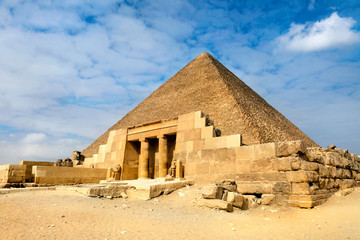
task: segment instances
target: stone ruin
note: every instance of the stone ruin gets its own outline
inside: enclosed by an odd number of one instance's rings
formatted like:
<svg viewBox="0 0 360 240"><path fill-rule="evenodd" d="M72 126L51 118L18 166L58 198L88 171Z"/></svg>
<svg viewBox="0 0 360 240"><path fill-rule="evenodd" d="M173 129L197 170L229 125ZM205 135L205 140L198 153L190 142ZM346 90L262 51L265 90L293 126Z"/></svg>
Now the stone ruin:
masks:
<svg viewBox="0 0 360 240"><path fill-rule="evenodd" d="M337 148L333 145L325 149L320 147L280 113L209 54L203 53L188 64L96 140L82 152L75 151L70 159L59 161L53 166L30 165L32 177L36 183L59 184L94 183L107 179L109 181L147 179L185 178L195 183L212 184L223 181L210 191L223 189L222 194L216 193L216 201L227 206L244 207L240 203L243 198L243 204L251 198L250 205L254 203L271 203L308 208L322 203L338 190L351 188L360 185L359 167L360 163L359 156ZM12 167L12 171L0 171L0 181L25 181L25 170L30 168ZM205 198L201 200L205 205L210 203Z"/></svg>

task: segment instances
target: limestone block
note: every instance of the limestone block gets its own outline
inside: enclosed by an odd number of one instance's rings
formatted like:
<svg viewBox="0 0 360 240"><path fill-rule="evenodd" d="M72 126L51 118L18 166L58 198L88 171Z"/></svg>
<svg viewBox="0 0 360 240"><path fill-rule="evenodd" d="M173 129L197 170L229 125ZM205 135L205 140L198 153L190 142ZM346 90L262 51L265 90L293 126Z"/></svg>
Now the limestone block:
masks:
<svg viewBox="0 0 360 240"><path fill-rule="evenodd" d="M229 202L223 201L219 199L199 199L193 202L198 206L212 208L218 209L225 210L229 212L231 212L233 211L233 207L232 206Z"/></svg>
<svg viewBox="0 0 360 240"><path fill-rule="evenodd" d="M192 141L187 141L186 143L185 141L186 147L186 152L188 153L193 151L194 142Z"/></svg>
<svg viewBox="0 0 360 240"><path fill-rule="evenodd" d="M273 193L280 194L290 194L291 190L291 186L289 182L278 182L274 184L273 189Z"/></svg>
<svg viewBox="0 0 360 240"><path fill-rule="evenodd" d="M282 142L278 142L275 144L276 150L276 156L278 157L289 156L293 154L301 153L305 153L305 146L303 142L304 141L298 140L300 141L292 141Z"/></svg>
<svg viewBox="0 0 360 240"><path fill-rule="evenodd" d="M356 180L350 179L343 179L339 184L339 188L342 189L350 188L354 187L355 181Z"/></svg>
<svg viewBox="0 0 360 240"><path fill-rule="evenodd" d="M273 185L268 183L260 182L238 182L237 188L237 192L238 192L242 194L268 194L272 193L273 189Z"/></svg>
<svg viewBox="0 0 360 240"><path fill-rule="evenodd" d="M339 166L339 168L341 164L340 163L340 159L341 157L339 153L337 152L326 152L324 162L327 165L336 166L334 167Z"/></svg>
<svg viewBox="0 0 360 240"><path fill-rule="evenodd" d="M277 158L278 170L281 171L289 171L293 170L291 168L291 161L292 157L284 157L282 158Z"/></svg>
<svg viewBox="0 0 360 240"><path fill-rule="evenodd" d="M319 175L317 172L313 171L305 171L302 170L298 171L292 171L286 172L286 176L288 181L291 182L315 182L319 181Z"/></svg>
<svg viewBox="0 0 360 240"><path fill-rule="evenodd" d="M336 168L336 178L345 178L343 177L344 175L344 169L340 168Z"/></svg>
<svg viewBox="0 0 360 240"><path fill-rule="evenodd" d="M315 162L313 161L320 163L324 163L325 154L321 150L321 148L317 147L309 147L311 148L307 148L305 152L306 155L309 160L310 161Z"/></svg>
<svg viewBox="0 0 360 240"><path fill-rule="evenodd" d="M351 173L351 171L347 169L344 169L345 178L349 179L352 178Z"/></svg>
<svg viewBox="0 0 360 240"><path fill-rule="evenodd" d="M199 118L195 117L195 123L194 128L196 129L200 129L206 126L206 120L205 116L204 118Z"/></svg>
<svg viewBox="0 0 360 240"><path fill-rule="evenodd" d="M216 142L215 138L208 138L210 139L205 139L204 148L205 149L216 149Z"/></svg>
<svg viewBox="0 0 360 240"><path fill-rule="evenodd" d="M201 138L201 129L197 129L193 130L190 130L188 134L189 134L189 140L200 140Z"/></svg>
<svg viewBox="0 0 360 240"><path fill-rule="evenodd" d="M242 208L244 201L244 196L238 193L230 192L228 192L226 201L230 203L234 206L237 207Z"/></svg>
<svg viewBox="0 0 360 240"><path fill-rule="evenodd" d="M210 163L208 162L201 162L196 164L196 174L203 175L209 175L210 171Z"/></svg>
<svg viewBox="0 0 360 240"><path fill-rule="evenodd" d="M331 189L335 187L335 180L330 178L329 180L328 178L328 182L326 187L327 189Z"/></svg>
<svg viewBox="0 0 360 240"><path fill-rule="evenodd" d="M219 137L213 138L213 140L215 143L215 148L218 149L226 148L227 146L227 137L225 136L221 136L223 137Z"/></svg>
<svg viewBox="0 0 360 240"><path fill-rule="evenodd" d="M228 193L229 191L228 190L224 190L223 193L222 200L225 201L227 200Z"/></svg>
<svg viewBox="0 0 360 240"><path fill-rule="evenodd" d="M277 171L278 167L277 164L276 159L268 158L261 158L263 159L258 159L250 160L250 172L264 172L273 171Z"/></svg>
<svg viewBox="0 0 360 240"><path fill-rule="evenodd" d="M209 126L201 128L201 139L212 139L214 136L214 127L212 126Z"/></svg>
<svg viewBox="0 0 360 240"><path fill-rule="evenodd" d="M196 151L203 150L205 146L205 140L195 140L193 143L193 151Z"/></svg>
<svg viewBox="0 0 360 240"><path fill-rule="evenodd" d="M253 151L252 158L258 159L260 158L264 158L275 157L276 155L276 144L274 143L267 143L263 144L259 144L253 145Z"/></svg>
<svg viewBox="0 0 360 240"><path fill-rule="evenodd" d="M315 162L311 162L303 160L301 162L301 169L307 171L318 171L319 169L319 164Z"/></svg>
<svg viewBox="0 0 360 240"><path fill-rule="evenodd" d="M99 154L105 153L106 145L100 145L99 148Z"/></svg>
<svg viewBox="0 0 360 240"><path fill-rule="evenodd" d="M331 178L335 178L336 176L336 167L330 166L326 166L329 170L329 175Z"/></svg>
<svg viewBox="0 0 360 240"><path fill-rule="evenodd" d="M178 116L178 122L182 122L192 120L196 119L195 118L196 113L198 116L198 113L192 112L191 113L185 114Z"/></svg>
<svg viewBox="0 0 360 240"><path fill-rule="evenodd" d="M289 203L289 195L285 194L287 195L281 194L276 194L275 197L275 203L282 206L284 205L288 205Z"/></svg>
<svg viewBox="0 0 360 240"><path fill-rule="evenodd" d="M230 135L226 137L227 139L227 143L226 147L229 148L237 147L241 146L242 142L242 138L240 134L235 134L237 135Z"/></svg>
<svg viewBox="0 0 360 240"><path fill-rule="evenodd" d="M264 205L269 205L275 202L275 195L273 194L262 194L261 199L261 204Z"/></svg>
<svg viewBox="0 0 360 240"><path fill-rule="evenodd" d="M329 169L329 168L324 165L320 164L319 167L319 175L320 177L324 177L325 178L330 176Z"/></svg>
<svg viewBox="0 0 360 240"><path fill-rule="evenodd" d="M250 161L252 160L236 160L236 172L240 173L243 172L250 172Z"/></svg>
<svg viewBox="0 0 360 240"><path fill-rule="evenodd" d="M294 170L299 170L301 167L301 160L299 158L295 157L293 159L292 157L291 164L291 169Z"/></svg>
<svg viewBox="0 0 360 240"><path fill-rule="evenodd" d="M216 182L216 185L222 188L231 192L237 192L237 185L235 180L233 179L224 179L226 180L221 180Z"/></svg>
<svg viewBox="0 0 360 240"><path fill-rule="evenodd" d="M291 193L294 194L310 194L310 188L309 183L292 183L291 186Z"/></svg>
<svg viewBox="0 0 360 240"><path fill-rule="evenodd" d="M239 160L246 160L253 159L254 157L254 145L249 145L251 146L241 146L236 148L236 159Z"/></svg>
<svg viewBox="0 0 360 240"><path fill-rule="evenodd" d="M252 195L243 195L244 199L242 207L242 209L246 210L244 209L254 208L258 207L260 203L260 200L257 199L256 196Z"/></svg>
<svg viewBox="0 0 360 240"><path fill-rule="evenodd" d="M202 197L206 199L221 199L222 197L223 189L220 187L214 184L210 185L207 185L203 186L201 190L202 194Z"/></svg>

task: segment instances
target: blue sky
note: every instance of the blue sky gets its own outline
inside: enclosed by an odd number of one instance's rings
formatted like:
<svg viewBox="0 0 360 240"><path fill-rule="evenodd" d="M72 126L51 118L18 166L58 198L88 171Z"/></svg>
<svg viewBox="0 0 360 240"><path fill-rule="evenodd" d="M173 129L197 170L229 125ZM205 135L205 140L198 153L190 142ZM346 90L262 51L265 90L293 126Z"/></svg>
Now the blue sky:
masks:
<svg viewBox="0 0 360 240"><path fill-rule="evenodd" d="M73 150L82 150L169 78L199 54L206 51L210 53L321 146L333 144L360 155L360 1L320 1L316 0L282 1L209 1L163 0L141 1L32 1L2 0L0 4L0 164L15 163L21 160L54 160L70 156Z"/></svg>

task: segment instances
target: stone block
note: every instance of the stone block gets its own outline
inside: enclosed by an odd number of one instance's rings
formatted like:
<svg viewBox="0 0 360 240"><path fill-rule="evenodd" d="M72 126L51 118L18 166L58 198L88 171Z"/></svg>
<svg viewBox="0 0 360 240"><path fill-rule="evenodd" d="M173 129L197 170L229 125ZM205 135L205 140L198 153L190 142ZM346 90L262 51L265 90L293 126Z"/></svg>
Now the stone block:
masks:
<svg viewBox="0 0 360 240"><path fill-rule="evenodd" d="M304 141L298 140L300 141L295 141L277 142L275 145L276 152L276 156L279 157L289 156L293 154L304 153L305 153L305 146L303 142Z"/></svg>
<svg viewBox="0 0 360 240"><path fill-rule="evenodd" d="M347 169L344 169L345 178L349 179L352 178L351 171Z"/></svg>
<svg viewBox="0 0 360 240"><path fill-rule="evenodd" d="M291 161L292 157L285 157L283 158L277 158L278 168L279 171L289 171L293 170L291 168Z"/></svg>
<svg viewBox="0 0 360 240"><path fill-rule="evenodd" d="M288 205L289 203L289 195L288 195L279 194L275 195L275 203L282 206L284 205Z"/></svg>
<svg viewBox="0 0 360 240"><path fill-rule="evenodd" d="M311 162L303 160L301 162L301 169L307 171L318 171L319 169L319 164L315 162Z"/></svg>
<svg viewBox="0 0 360 240"><path fill-rule="evenodd" d="M261 204L264 205L269 205L274 203L275 201L275 195L273 194L262 194L261 199Z"/></svg>
<svg viewBox="0 0 360 240"><path fill-rule="evenodd" d="M203 186L201 190L202 194L202 197L206 199L221 199L222 197L223 189L220 187L214 184L210 185L207 185Z"/></svg>
<svg viewBox="0 0 360 240"><path fill-rule="evenodd" d="M329 172L329 177L331 178L335 178L336 176L336 167L330 166L325 166L328 168Z"/></svg>
<svg viewBox="0 0 360 240"><path fill-rule="evenodd" d="M254 149L253 145L249 146L243 146L236 148L236 159L239 160L249 160L253 158L253 153Z"/></svg>
<svg viewBox="0 0 360 240"><path fill-rule="evenodd" d="M252 160L236 160L236 172L241 173L243 172L246 173L250 172L250 161Z"/></svg>
<svg viewBox="0 0 360 240"><path fill-rule="evenodd" d="M292 171L286 172L286 176L288 181L291 182L315 182L319 181L319 175L317 172L313 171L305 171L302 170L298 171Z"/></svg>
<svg viewBox="0 0 360 240"><path fill-rule="evenodd" d="M344 169L340 168L336 168L336 178L344 178Z"/></svg>
<svg viewBox="0 0 360 240"><path fill-rule="evenodd" d="M319 176L325 178L329 177L330 175L328 167L327 167L324 165L320 164L319 167Z"/></svg>
<svg viewBox="0 0 360 240"><path fill-rule="evenodd" d="M208 162L199 162L201 163L197 163L196 166L196 174L205 175L209 175L210 165L210 163Z"/></svg>
<svg viewBox="0 0 360 240"><path fill-rule="evenodd" d="M263 158L275 157L276 155L276 144L274 143L266 143L264 144L259 144L253 145L253 153L252 158L256 159Z"/></svg>
<svg viewBox="0 0 360 240"><path fill-rule="evenodd" d="M230 203L234 206L237 207L242 208L244 202L244 198L242 194L232 192L228 192L227 196L226 201Z"/></svg>
<svg viewBox="0 0 360 240"><path fill-rule="evenodd" d="M226 180L221 180L216 182L216 185L222 188L231 192L237 192L237 185L235 180L233 179L224 179Z"/></svg>
<svg viewBox="0 0 360 240"><path fill-rule="evenodd" d="M206 120L205 116L204 118L201 118L195 117L195 123L194 128L196 129L200 129L206 126Z"/></svg>
<svg viewBox="0 0 360 240"><path fill-rule="evenodd" d="M215 143L215 148L218 149L226 148L227 146L227 137L225 136L221 136L223 137L219 137L213 138L213 140Z"/></svg>
<svg viewBox="0 0 360 240"><path fill-rule="evenodd" d="M194 142L192 141L187 141L186 143L185 141L186 149L187 154L188 153L193 152L193 150Z"/></svg>
<svg viewBox="0 0 360 240"><path fill-rule="evenodd" d="M227 139L227 143L226 147L228 148L232 148L241 146L242 142L242 138L240 134L235 134L237 135L230 135L226 137Z"/></svg>
<svg viewBox="0 0 360 240"><path fill-rule="evenodd" d="M227 200L228 193L229 191L228 190L224 190L223 193L222 200L225 201Z"/></svg>
<svg viewBox="0 0 360 240"><path fill-rule="evenodd" d="M214 136L214 127L212 126L209 126L201 128L201 139L212 139Z"/></svg>
<svg viewBox="0 0 360 240"><path fill-rule="evenodd" d="M196 119L195 118L195 112L190 112L192 113L189 113L178 116L178 122L182 122L192 120Z"/></svg>
<svg viewBox="0 0 360 240"><path fill-rule="evenodd" d="M350 179L343 179L339 184L339 188L341 189L345 189L354 187L355 181L356 180Z"/></svg>
<svg viewBox="0 0 360 240"><path fill-rule="evenodd" d="M273 192L273 185L269 183L259 182L243 182L239 181L237 185L237 192L238 192L242 194L269 194Z"/></svg>
<svg viewBox="0 0 360 240"><path fill-rule="evenodd" d="M289 182L278 182L274 184L273 189L273 193L280 194L290 194L291 192L291 186Z"/></svg>
<svg viewBox="0 0 360 240"><path fill-rule="evenodd" d="M205 145L205 141L203 140L195 140L193 144L193 151L196 151L203 150Z"/></svg>
<svg viewBox="0 0 360 240"><path fill-rule="evenodd" d="M291 186L291 193L294 194L310 194L310 187L309 183L292 183Z"/></svg>
<svg viewBox="0 0 360 240"><path fill-rule="evenodd" d="M261 158L263 159L258 159L250 160L250 172L260 172L277 171L277 168L278 170L276 159L268 158Z"/></svg>
<svg viewBox="0 0 360 240"><path fill-rule="evenodd" d="M306 155L309 160L309 161L321 163L325 163L324 162L325 155L324 152L320 150L322 149L319 147L309 147L311 148L307 148L305 152Z"/></svg>
<svg viewBox="0 0 360 240"><path fill-rule="evenodd" d="M258 200L256 196L252 195L243 195L244 198L242 207L240 208L246 210L246 209L255 208L259 206L260 204L260 200Z"/></svg>
<svg viewBox="0 0 360 240"><path fill-rule="evenodd" d="M301 167L301 160L299 158L293 157L295 158L292 158L290 165L291 163L291 169L294 170L299 170Z"/></svg>
<svg viewBox="0 0 360 240"><path fill-rule="evenodd" d="M201 138L201 129L196 129L194 130L190 130L188 134L189 140L200 140Z"/></svg>
<svg viewBox="0 0 360 240"><path fill-rule="evenodd" d="M210 139L205 139L204 145L204 149L216 149L216 142L215 138L208 138Z"/></svg>
<svg viewBox="0 0 360 240"><path fill-rule="evenodd" d="M217 199L199 199L193 202L198 206L212 208L218 209L225 210L229 212L232 212L233 210L232 204L231 204L228 202Z"/></svg>

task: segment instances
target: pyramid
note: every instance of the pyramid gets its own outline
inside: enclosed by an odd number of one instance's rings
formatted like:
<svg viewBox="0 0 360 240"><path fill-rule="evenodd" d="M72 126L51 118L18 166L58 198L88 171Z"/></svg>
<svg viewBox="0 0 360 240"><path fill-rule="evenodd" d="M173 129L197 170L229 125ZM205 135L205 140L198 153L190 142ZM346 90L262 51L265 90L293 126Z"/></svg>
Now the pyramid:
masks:
<svg viewBox="0 0 360 240"><path fill-rule="evenodd" d="M238 134L242 134L242 142L247 145L272 142L298 140L303 140L306 145L311 146L319 146L255 92L219 62L208 53L202 53L167 81L115 124L83 151L82 154L89 157L98 152L99 146L106 143L110 131L155 121L166 119L174 118L180 115L201 110L203 112L209 115L214 122L215 127L221 130L222 135Z"/></svg>

